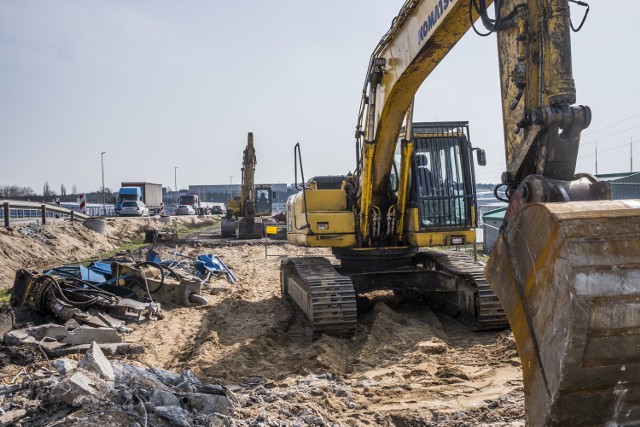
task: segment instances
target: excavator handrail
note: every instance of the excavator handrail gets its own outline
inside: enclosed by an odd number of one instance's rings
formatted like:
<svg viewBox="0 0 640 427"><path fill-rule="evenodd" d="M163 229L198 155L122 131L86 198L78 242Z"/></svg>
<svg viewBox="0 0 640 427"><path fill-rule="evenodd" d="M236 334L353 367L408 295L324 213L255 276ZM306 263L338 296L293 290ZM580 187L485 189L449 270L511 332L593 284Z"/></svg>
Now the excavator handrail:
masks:
<svg viewBox="0 0 640 427"><path fill-rule="evenodd" d="M302 161L301 152L301 147L298 141L294 146L294 185L296 189L301 190L303 194L304 212L306 224L299 228L295 225L296 229L299 230L308 229L309 234L313 235L308 218L308 213L306 191ZM298 160L300 164L301 185L298 185L297 179L298 175Z"/></svg>

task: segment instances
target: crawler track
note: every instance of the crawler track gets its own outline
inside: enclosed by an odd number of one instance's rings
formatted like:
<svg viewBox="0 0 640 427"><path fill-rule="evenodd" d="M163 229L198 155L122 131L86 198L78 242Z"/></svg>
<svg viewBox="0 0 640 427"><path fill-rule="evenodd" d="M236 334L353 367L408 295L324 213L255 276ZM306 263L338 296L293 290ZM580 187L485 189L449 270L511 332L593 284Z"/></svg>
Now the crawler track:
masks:
<svg viewBox="0 0 640 427"><path fill-rule="evenodd" d="M475 318L475 323L471 328L476 331L506 329L509 325L503 308L494 292L490 288L489 284L484 275L484 266L472 259L464 253L451 251L441 251L427 250L422 253L434 264L435 269L447 272L464 279L468 285L472 286L477 293L474 299L474 313L469 313L467 318Z"/></svg>
<svg viewBox="0 0 640 427"><path fill-rule="evenodd" d="M287 296L293 299L296 304L304 313L310 324L306 331L315 338L323 333L339 336L349 337L355 335L357 322L357 314L355 294L352 283L350 278L337 273L331 264L327 259L319 257L311 258L291 258L282 261L281 272L281 283L283 296Z"/></svg>
<svg viewBox="0 0 640 427"><path fill-rule="evenodd" d="M482 265L463 253L459 252L429 250L419 253L420 257L425 263L424 267L409 267L409 269L387 270L366 274L369 285L367 290L384 289L397 289L408 285L407 291L411 289L413 283L419 282L417 292L437 302L441 296L448 295L445 300L451 314L460 319L470 330L477 331L502 330L509 327L503 308L485 278ZM281 261L281 288L283 296L289 297L304 314L308 322L306 329L308 334L315 338L323 333L339 336L351 336L355 334L357 322L357 314L354 284L349 276L339 274L327 259L319 257L310 258L292 258ZM359 291L363 291L361 283L357 282ZM447 273L433 276L435 272Z"/></svg>

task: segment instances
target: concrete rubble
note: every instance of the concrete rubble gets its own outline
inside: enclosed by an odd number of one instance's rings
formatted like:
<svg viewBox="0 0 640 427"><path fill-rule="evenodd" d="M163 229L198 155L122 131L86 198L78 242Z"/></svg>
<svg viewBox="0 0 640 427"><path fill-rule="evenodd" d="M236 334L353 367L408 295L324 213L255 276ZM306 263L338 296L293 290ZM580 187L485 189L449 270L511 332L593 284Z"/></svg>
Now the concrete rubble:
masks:
<svg viewBox="0 0 640 427"><path fill-rule="evenodd" d="M91 348L91 343L96 342L103 352L109 355L139 354L144 352L144 347L138 344L123 342L122 338L118 331L114 328L80 326L70 329L66 326L48 323L40 325L27 327L10 331L4 334L4 344L12 346L20 346L29 345L38 347L49 356L58 357L73 354L83 353Z"/></svg>
<svg viewBox="0 0 640 427"><path fill-rule="evenodd" d="M26 373L13 384L0 385L0 427L15 426L44 425L57 420L64 426L97 425L139 425L212 426L235 425L231 418L235 410L235 398L232 393L220 385L203 383L190 371L184 371L180 374L155 368L142 368L118 361L109 361L95 341L79 362L68 359L59 359L49 366L53 369L41 368L33 373Z"/></svg>

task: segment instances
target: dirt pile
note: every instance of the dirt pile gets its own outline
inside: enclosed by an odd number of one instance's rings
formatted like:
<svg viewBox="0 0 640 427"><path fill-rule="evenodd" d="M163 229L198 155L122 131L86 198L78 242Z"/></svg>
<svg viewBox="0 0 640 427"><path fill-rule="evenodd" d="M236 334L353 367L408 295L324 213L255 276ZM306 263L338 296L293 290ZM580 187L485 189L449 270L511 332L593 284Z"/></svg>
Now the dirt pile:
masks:
<svg viewBox="0 0 640 427"><path fill-rule="evenodd" d="M464 426L524 426L524 405L520 364L510 332L471 333L449 317L435 313L425 306L383 292L369 295L367 304L359 310L357 335L351 339L323 336L312 343L304 332L299 313L280 296L279 272L280 256L329 255L328 250L302 248L281 244L270 247L266 258L262 242L228 242L209 234L205 238L185 239L177 246L160 244L155 248L165 260L178 253L190 258L205 253L215 253L238 277L238 284L232 284L222 277L211 282L206 305L198 307L166 307L163 320L137 324L127 339L145 346L145 353L126 360L132 365L177 372L188 370L204 383L222 384L234 393L235 412L223 420L225 425L298 426L421 426L425 425ZM26 363L26 370L41 358L36 350L19 361L19 355L5 354L4 359L14 364L11 371L3 371L5 382L10 382ZM92 410L84 407L72 410L65 407L66 414L73 416ZM192 418L189 425L201 423Z"/></svg>
<svg viewBox="0 0 640 427"><path fill-rule="evenodd" d="M476 425L475 419L485 425L523 425L524 414L520 366L511 332L473 334L448 317L437 315L425 306L382 294L370 296L370 309L359 314L357 335L352 340L324 336L311 343L304 333L299 314L280 298L279 257L265 259L264 248L258 244L208 247L178 247L181 253L215 252L232 269L240 281L238 287L221 280L214 282L208 305L195 310L178 308L169 312L161 330L151 323L133 331L132 339L143 342L147 350L139 359L145 364L175 370L189 368L206 381L217 381L239 390L241 406L234 417L275 425L287 425L297 419L301 425L313 425L312 419L320 419L329 425ZM327 250L315 250L283 245L269 250L270 254L278 253L293 256L308 254L328 254ZM169 256L174 249L164 248L164 254Z"/></svg>

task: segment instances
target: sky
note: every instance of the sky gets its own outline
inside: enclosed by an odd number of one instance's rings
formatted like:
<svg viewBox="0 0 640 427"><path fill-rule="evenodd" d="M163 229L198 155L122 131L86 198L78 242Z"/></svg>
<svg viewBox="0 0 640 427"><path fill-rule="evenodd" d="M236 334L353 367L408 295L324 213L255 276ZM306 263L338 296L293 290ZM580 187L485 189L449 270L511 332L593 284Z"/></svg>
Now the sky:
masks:
<svg viewBox="0 0 640 427"><path fill-rule="evenodd" d="M259 183L294 182L293 146L301 143L305 176L345 174L355 168L354 132L362 87L371 52L404 1L376 0L182 1L156 0L0 0L0 185L30 186L40 194L46 180L54 191L64 184L68 192L75 185L81 193L100 189L103 158L105 186L116 190L122 181L148 181L181 188L197 184L239 184L241 160L248 132L253 132L258 162L255 181ZM596 147L599 173L629 172L634 154L633 171L640 171L640 89L638 50L640 2L591 0L591 10L582 31L572 34L573 66L579 104L591 106L594 120L583 133L577 172L595 173ZM472 144L487 151L488 166L476 168L478 182L498 183L505 164L495 35L483 38L468 32L418 91L414 115L416 121L469 120ZM574 7L574 23L583 11Z"/></svg>

